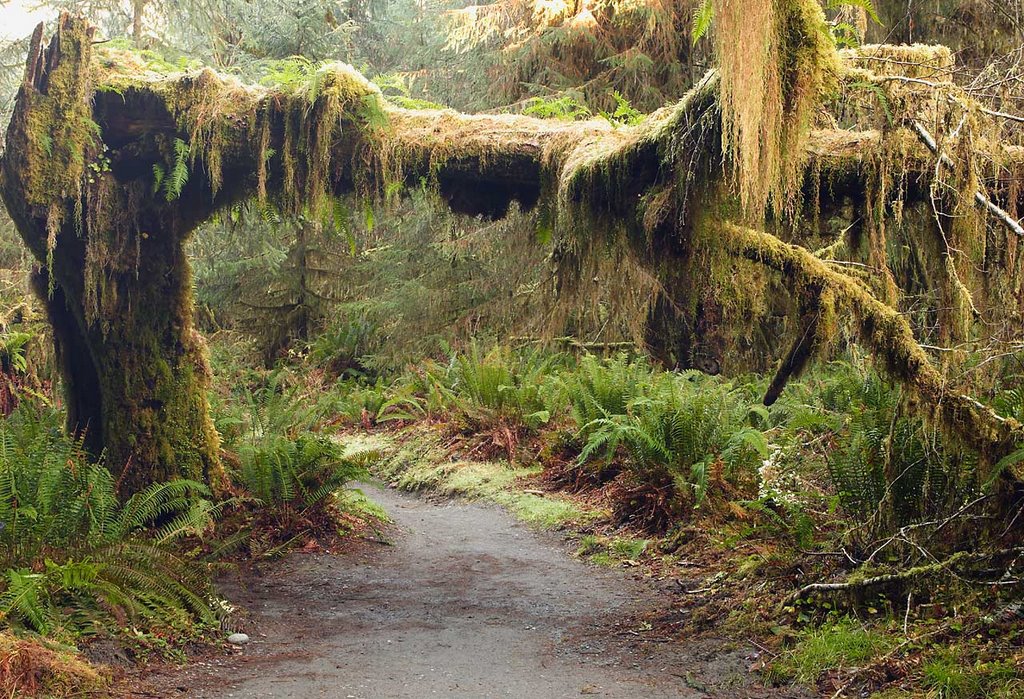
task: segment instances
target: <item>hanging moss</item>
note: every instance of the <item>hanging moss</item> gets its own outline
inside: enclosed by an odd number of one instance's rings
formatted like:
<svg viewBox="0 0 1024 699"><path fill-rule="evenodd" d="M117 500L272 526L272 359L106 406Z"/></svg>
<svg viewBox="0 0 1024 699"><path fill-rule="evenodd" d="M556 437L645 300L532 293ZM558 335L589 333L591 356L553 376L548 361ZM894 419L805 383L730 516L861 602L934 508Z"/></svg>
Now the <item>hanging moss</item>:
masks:
<svg viewBox="0 0 1024 699"><path fill-rule="evenodd" d="M791 202L801 178L805 155L804 146L811 121L825 96L837 86L839 66L835 47L829 34L820 3L814 0L715 0L715 51L722 79L720 87L723 128L722 144L731 161L740 203L753 220L760 220L769 204L777 212L783 211Z"/></svg>
<svg viewBox="0 0 1024 699"><path fill-rule="evenodd" d="M887 79L894 53L875 48L842 70L815 0L757 0L768 21L756 28L736 0L720 0L720 33L738 32L751 41L719 42L722 73L712 72L679 103L649 116L638 125L617 128L606 121L564 122L511 115L463 115L447 110L406 110L387 104L377 89L347 65L325 66L297 85L247 86L207 69L166 75L110 51L91 61L87 25L63 16L54 60L37 61L18 107L3 165L5 193L23 235L41 261L50 258L51 312L64 344L89 356L68 368L80 429L96 430L116 463L124 463L126 488L179 474L218 479L217 442L203 397L208 378L202 344L191 325L192 303L184 244L196 225L222 207L252 196L288 215L329 216L336 197L351 191L385 200L406 184L427 181L456 209L501 217L514 202L540 207L553 235L562 298L609 298L638 317L634 332L643 336L648 313L686 327L683 363L745 345L761 352L782 336L797 337L777 377L778 388L836 341L845 315L856 318L856 333L895 377L913 387L946 426L996 457L1018 430L948 388L900 314L890 259L905 200L923 201L918 181L930 182L934 159L899 122L914 113L937 125L966 103L950 86L924 95L918 83ZM992 257L983 221L966 219L942 248L949 289L960 283L961 300L984 300L984 284L972 270ZM947 174L962 206L972 190L987 183L981 164L1022 158L994 147L970 119L971 138L939 138L964 165ZM806 233L807 220L824 227L823 201L844 188L862 198L867 184L866 224L847 233ZM813 130L823 99L840 84L848 104ZM85 121L80 139L47 144L43 134ZM936 51L928 69L938 71L948 57ZM810 207L795 205L811 181ZM835 259L842 249L867 261ZM863 270L839 270L842 262L865 264ZM780 272L793 301L768 269ZM788 236L822 252L783 242ZM722 329L746 324L745 334ZM758 70L736 71L753 60ZM103 124L102 144L92 123ZM781 315L791 319L766 330Z"/></svg>

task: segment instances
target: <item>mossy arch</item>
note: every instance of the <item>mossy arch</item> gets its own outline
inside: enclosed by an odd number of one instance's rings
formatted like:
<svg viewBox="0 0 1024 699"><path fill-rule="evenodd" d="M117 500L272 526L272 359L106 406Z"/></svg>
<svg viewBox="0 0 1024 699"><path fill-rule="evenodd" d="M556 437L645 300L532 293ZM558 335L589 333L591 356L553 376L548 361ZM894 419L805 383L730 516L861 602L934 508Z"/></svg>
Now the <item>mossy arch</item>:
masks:
<svg viewBox="0 0 1024 699"><path fill-rule="evenodd" d="M36 284L47 304L63 366L70 428L124 469L120 480L127 493L154 481L183 476L223 484L216 434L204 395L210 378L201 338L192 325L191 281L184 246L193 229L224 206L252 197L287 214L322 214L346 191L380 197L406 183L431 182L455 210L500 217L514 200L540 211L556 233L555 252L567 296L585 280L588 261L612 246L623 247L674 295L675 310L655 312L666 327L685 319L684 346L715 321L703 291L717 255L751 262L792 294L797 341L777 372L773 393L835 338L839 317L853 317L854 335L945 427L995 461L1024 437L1021 427L949 388L902 315L873 286L798 243L784 241L783 210L812 209L811 216L790 215L787 220L818 227L822 210L854 192L858 200L893 160L878 156L901 142L898 178L920 189L934 167L930 153L899 130L809 130L822 91L837 81L838 59L827 41L820 9L813 0L784 0L774 37L787 132L770 145L778 151L756 155L722 152L721 82L713 71L679 103L656 112L637 127L617 127L604 120L561 122L511 115L466 115L447 110L405 110L388 105L375 87L347 65L326 66L300 85L284 89L249 86L209 70L170 75L152 73L129 54L95 50L87 21L62 14L55 36L44 50L41 26L34 35L0 171L4 200L24 240L39 261ZM780 183L744 189L730 186L729 162L769 163ZM735 134L744 117L734 103L726 117L734 143L759 144Z"/></svg>

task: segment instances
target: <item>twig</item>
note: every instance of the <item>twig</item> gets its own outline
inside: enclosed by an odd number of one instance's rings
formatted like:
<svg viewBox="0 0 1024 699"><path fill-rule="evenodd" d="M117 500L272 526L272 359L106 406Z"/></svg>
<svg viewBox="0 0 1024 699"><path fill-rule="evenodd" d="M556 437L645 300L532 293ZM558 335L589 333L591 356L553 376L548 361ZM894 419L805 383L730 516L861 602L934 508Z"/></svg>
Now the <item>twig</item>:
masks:
<svg viewBox="0 0 1024 699"><path fill-rule="evenodd" d="M903 581L931 573L938 572L966 557L968 552L959 552L944 561L916 567L897 573L887 574L866 578L862 580L832 583L814 583L806 585L785 598L784 605L790 604L812 592L827 591L846 591L871 587L892 582Z"/></svg>
<svg viewBox="0 0 1024 699"><path fill-rule="evenodd" d="M1005 211L979 190L975 192L974 197L976 202L1000 220L1013 232L1020 237L1024 237L1024 228ZM955 169L955 165L950 157L939 148L937 142L919 121L911 120L913 129L920 139L931 152L938 157L941 164L950 169Z"/></svg>
<svg viewBox="0 0 1024 699"><path fill-rule="evenodd" d="M912 591L908 591L907 598L904 620L903 627L903 632L906 637L908 633L909 616L911 605L912 595Z"/></svg>
<svg viewBox="0 0 1024 699"><path fill-rule="evenodd" d="M944 560L933 563L915 567L900 572L875 576L860 580L834 583L814 583L807 585L791 594L784 600L783 605L790 604L812 592L827 591L846 591L866 588L893 582L900 582L940 572L956 563L966 560L979 560L1018 552L1024 549L1016 547L993 552L975 552L961 551L956 553Z"/></svg>

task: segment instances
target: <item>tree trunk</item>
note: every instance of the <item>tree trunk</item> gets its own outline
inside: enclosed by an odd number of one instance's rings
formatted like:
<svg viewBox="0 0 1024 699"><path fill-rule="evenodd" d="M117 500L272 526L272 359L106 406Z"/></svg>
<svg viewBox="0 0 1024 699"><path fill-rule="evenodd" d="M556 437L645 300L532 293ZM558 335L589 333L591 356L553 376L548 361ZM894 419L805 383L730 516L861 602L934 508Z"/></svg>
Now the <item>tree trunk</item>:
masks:
<svg viewBox="0 0 1024 699"><path fill-rule="evenodd" d="M125 495L152 483L182 477L204 481L218 488L223 484L218 437L209 417L206 395L210 379L201 339L192 326L191 278L183 247L190 225L180 214L146 206L146 194L137 183L118 182L100 144L92 139L91 91L87 81L92 35L84 22L63 16L55 39L45 53L41 50L41 29L34 36L24 83L20 89L0 170L3 199L22 237L39 262L34 285L47 306L60 359L69 427L96 456L103 452Z"/></svg>
<svg viewBox="0 0 1024 699"><path fill-rule="evenodd" d="M142 49L143 17L146 6L150 0L134 0L133 5L133 23L132 27L133 35L133 43L136 49Z"/></svg>

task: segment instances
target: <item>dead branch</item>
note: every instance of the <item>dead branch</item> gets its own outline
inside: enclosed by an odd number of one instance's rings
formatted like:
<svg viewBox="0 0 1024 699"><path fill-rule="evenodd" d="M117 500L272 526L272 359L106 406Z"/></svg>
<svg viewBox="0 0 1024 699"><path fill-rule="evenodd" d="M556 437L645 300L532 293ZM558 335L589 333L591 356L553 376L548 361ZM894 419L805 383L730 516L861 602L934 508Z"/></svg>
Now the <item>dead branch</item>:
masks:
<svg viewBox="0 0 1024 699"><path fill-rule="evenodd" d="M832 583L814 583L806 585L788 596L783 603L785 607L814 592L846 592L874 587L896 582L903 582L940 573L959 563L989 559L1020 552L1022 549L1018 547L992 552L976 552L960 551L943 560L915 567L895 573L879 575L858 580Z"/></svg>
<svg viewBox="0 0 1024 699"><path fill-rule="evenodd" d="M979 190L974 193L975 202L986 209L1018 236L1024 237L1024 228L1005 211ZM938 157L941 164L950 170L954 169L955 165L950 157L939 148L937 142L922 124L914 119L911 123L914 131L927 148Z"/></svg>

